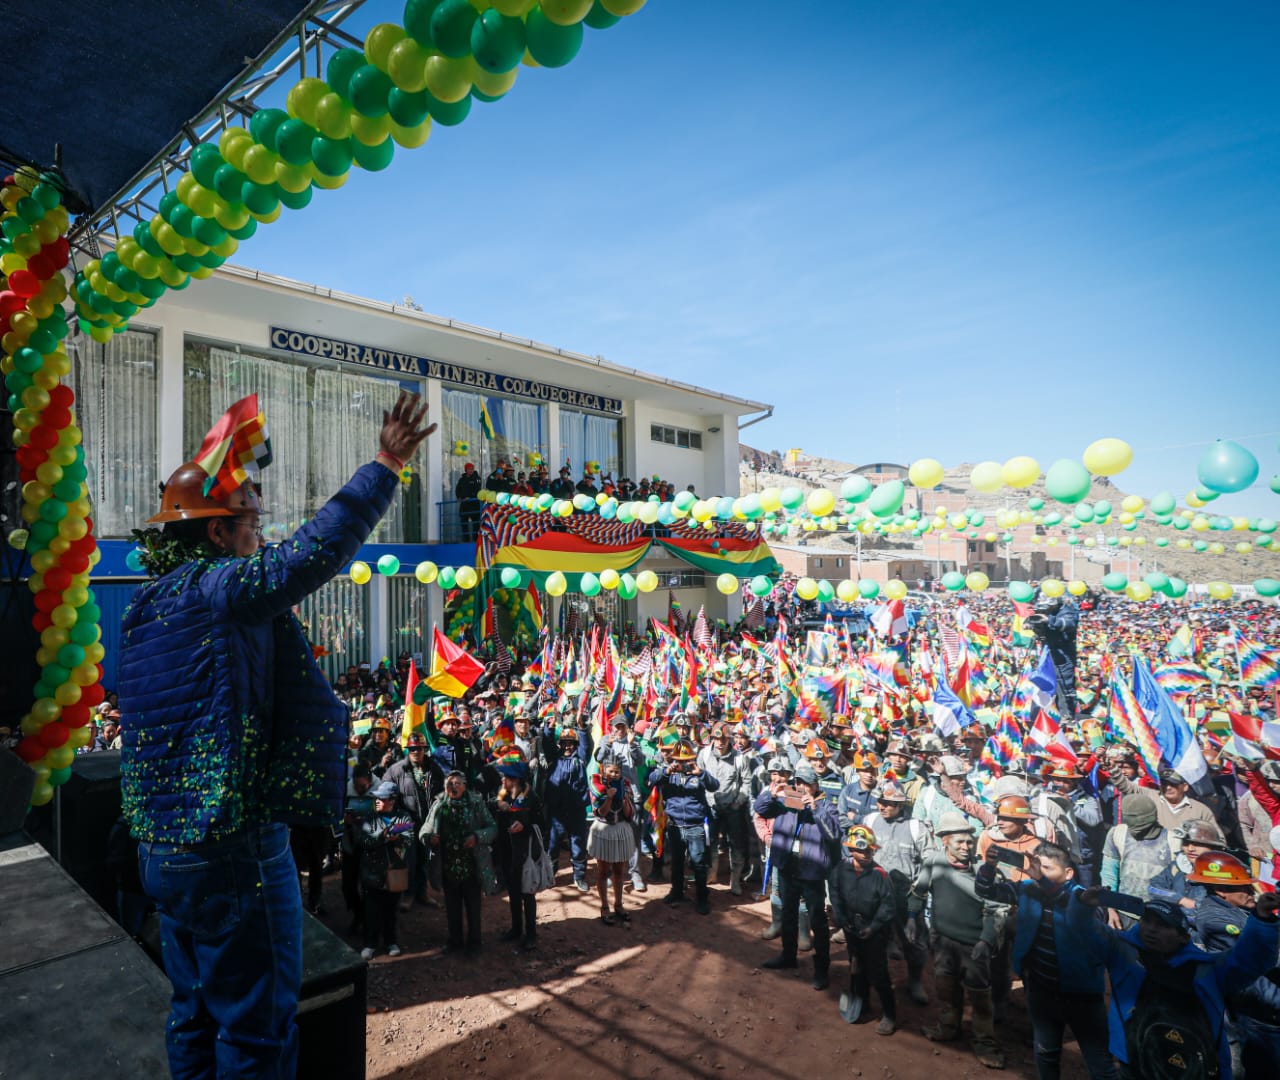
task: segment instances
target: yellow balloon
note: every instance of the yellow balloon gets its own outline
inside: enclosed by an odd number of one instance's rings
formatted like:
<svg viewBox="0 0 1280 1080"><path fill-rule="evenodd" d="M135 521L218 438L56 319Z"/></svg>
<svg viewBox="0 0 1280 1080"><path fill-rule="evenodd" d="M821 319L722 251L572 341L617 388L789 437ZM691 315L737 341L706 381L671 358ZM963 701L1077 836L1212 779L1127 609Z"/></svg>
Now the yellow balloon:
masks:
<svg viewBox="0 0 1280 1080"><path fill-rule="evenodd" d="M998 462L986 461L974 466L970 475L970 484L976 490L983 493L993 493L998 491L1004 486L1003 471L1002 467Z"/></svg>
<svg viewBox="0 0 1280 1080"><path fill-rule="evenodd" d="M797 583L795 591L798 596L803 600L809 601L815 599L818 593L818 587L817 583L814 579L807 577L802 577Z"/></svg>
<svg viewBox="0 0 1280 1080"><path fill-rule="evenodd" d="M1190 526L1193 531L1201 532L1206 531L1210 528L1210 524L1207 518L1198 514L1192 521Z"/></svg>
<svg viewBox="0 0 1280 1080"><path fill-rule="evenodd" d="M368 583L372 575L372 571L368 564L362 561L356 561L352 563L349 572L349 576L352 582L358 585L363 585Z"/></svg>
<svg viewBox="0 0 1280 1080"><path fill-rule="evenodd" d="M478 581L478 575L474 568L468 566L464 566L457 569L455 580L457 585L460 589L467 590L474 588Z"/></svg>
<svg viewBox="0 0 1280 1080"><path fill-rule="evenodd" d="M836 590L836 596L842 602L849 603L855 600L859 595L856 583L851 580L845 580L838 583Z"/></svg>
<svg viewBox="0 0 1280 1080"><path fill-rule="evenodd" d="M981 592L987 589L990 583L989 577L984 572L978 571L973 571L966 576L965 580L965 584L968 589L975 592Z"/></svg>
<svg viewBox="0 0 1280 1080"><path fill-rule="evenodd" d="M1067 590L1070 595L1075 596L1080 596L1085 594L1088 589L1087 583L1077 579L1067 582Z"/></svg>
<svg viewBox="0 0 1280 1080"><path fill-rule="evenodd" d="M604 589L611 590L616 589L620 580L620 575L614 568L605 568L599 575L599 580L601 585Z"/></svg>
<svg viewBox="0 0 1280 1080"><path fill-rule="evenodd" d="M556 597L563 595L567 589L567 580L562 572L558 571L553 571L547 578L545 584L545 590L549 596Z"/></svg>
<svg viewBox="0 0 1280 1080"><path fill-rule="evenodd" d="M885 596L892 600L900 600L905 598L908 590L906 585L902 580L894 579L885 585L883 591ZM856 594L856 585L853 590Z"/></svg>
<svg viewBox="0 0 1280 1080"><path fill-rule="evenodd" d="M908 478L913 486L923 489L931 489L937 486L944 478L944 468L936 459L924 458L912 463L908 471Z"/></svg>
<svg viewBox="0 0 1280 1080"><path fill-rule="evenodd" d="M716 580L716 586L718 591L724 595L731 595L738 591L739 587L739 580L735 575L728 573L723 573L718 576Z"/></svg>
<svg viewBox="0 0 1280 1080"><path fill-rule="evenodd" d="M658 584L658 579L656 574L650 570L645 570L636 576L636 586L639 591L643 593L650 593L654 591Z"/></svg>
<svg viewBox="0 0 1280 1080"><path fill-rule="evenodd" d="M1236 545L1236 551L1242 554L1248 554L1252 549L1252 544L1247 542L1241 542Z"/></svg>
<svg viewBox="0 0 1280 1080"><path fill-rule="evenodd" d="M1121 502L1121 509L1130 514L1135 514L1144 508L1144 501L1141 496L1135 495L1127 495Z"/></svg>
<svg viewBox="0 0 1280 1080"><path fill-rule="evenodd" d="M820 518L829 515L835 507L835 497L831 492L825 489L818 489L811 492L807 499L807 506L810 513L815 517Z"/></svg>
<svg viewBox="0 0 1280 1080"><path fill-rule="evenodd" d="M1043 594L1051 598L1061 597L1065 591L1065 587L1064 583L1057 579L1049 578L1041 581L1041 590Z"/></svg>
<svg viewBox="0 0 1280 1080"><path fill-rule="evenodd" d="M1132 463L1133 453L1132 448L1125 441L1115 438L1104 438L1095 441L1086 448L1083 455L1083 463L1090 473L1101 476L1113 476L1123 471Z"/></svg>
<svg viewBox="0 0 1280 1080"><path fill-rule="evenodd" d="M781 502L780 493L777 488L769 487L760 492L759 498L762 509L767 512L777 512L781 507Z"/></svg>
<svg viewBox="0 0 1280 1080"><path fill-rule="evenodd" d="M1201 500L1196 494L1193 489L1186 494L1185 499L1188 507L1198 509L1206 505L1205 501Z"/></svg>
<svg viewBox="0 0 1280 1080"><path fill-rule="evenodd" d="M418 581L423 584L429 584L435 581L438 576L438 567L434 562L428 561L421 561L415 568L415 576Z"/></svg>
<svg viewBox="0 0 1280 1080"><path fill-rule="evenodd" d="M1221 581L1213 581L1206 584L1207 591L1212 598L1223 601L1230 599L1234 593L1233 587L1228 583Z"/></svg>
<svg viewBox="0 0 1280 1080"><path fill-rule="evenodd" d="M1150 599L1153 594L1152 588L1143 581L1133 581L1128 584L1125 589L1126 594L1134 601L1143 602Z"/></svg>

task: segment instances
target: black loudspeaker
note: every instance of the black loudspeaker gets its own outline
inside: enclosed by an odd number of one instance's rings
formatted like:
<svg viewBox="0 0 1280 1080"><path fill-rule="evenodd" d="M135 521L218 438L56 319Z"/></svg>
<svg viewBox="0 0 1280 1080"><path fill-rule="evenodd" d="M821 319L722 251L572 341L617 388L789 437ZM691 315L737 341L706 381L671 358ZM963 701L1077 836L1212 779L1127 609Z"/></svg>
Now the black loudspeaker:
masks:
<svg viewBox="0 0 1280 1080"><path fill-rule="evenodd" d="M323 1077L335 1080L363 1080L365 1073L365 1033L368 967L356 952L318 920L303 913L303 975L298 1018L300 1053L298 1077ZM31 836L57 857L59 821L61 828L61 856L64 870L109 913L116 915L115 878L107 864L108 837L121 812L120 751L102 751L76 756L69 778L54 801L31 812L26 825Z"/></svg>
<svg viewBox="0 0 1280 1080"><path fill-rule="evenodd" d="M356 952L312 915L303 913L303 978L298 1017L300 1055L298 1077L324 1077L339 1080L364 1080L367 988L367 965Z"/></svg>
<svg viewBox="0 0 1280 1080"><path fill-rule="evenodd" d="M107 912L116 914L115 881L107 866L108 837L121 812L120 751L99 751L75 756L69 779L56 792L54 801L32 811L27 824L29 834L61 861L62 868Z"/></svg>
<svg viewBox="0 0 1280 1080"><path fill-rule="evenodd" d="M7 539L14 531L27 529L19 514L22 500L18 466L13 443L13 414L6 409L0 409L0 639L4 644L4 662L0 666L0 728L9 728L16 734L20 719L30 707L33 687L41 674L34 656L40 644L39 637L31 623L35 610L33 597L22 578L30 572L24 551L12 548Z"/></svg>

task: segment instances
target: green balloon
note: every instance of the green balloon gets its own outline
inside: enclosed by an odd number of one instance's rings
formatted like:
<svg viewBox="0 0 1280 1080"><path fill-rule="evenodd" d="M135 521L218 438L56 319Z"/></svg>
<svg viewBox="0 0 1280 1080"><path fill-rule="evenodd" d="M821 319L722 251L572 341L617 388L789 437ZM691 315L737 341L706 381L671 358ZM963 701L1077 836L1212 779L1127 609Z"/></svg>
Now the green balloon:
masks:
<svg viewBox="0 0 1280 1080"><path fill-rule="evenodd" d="M349 140L334 140L317 134L311 141L311 155L317 170L327 176L336 177L345 175L352 166L353 155Z"/></svg>
<svg viewBox="0 0 1280 1080"><path fill-rule="evenodd" d="M1056 512L1052 512L1045 516L1044 521L1044 526L1054 526L1060 524L1062 520L1062 515Z"/></svg>
<svg viewBox="0 0 1280 1080"><path fill-rule="evenodd" d="M249 128L256 142L270 149L274 146L279 127L290 117L286 111L276 108L264 108L255 112L250 121ZM343 50L349 52L354 52L354 50ZM332 67L332 59L329 66Z"/></svg>
<svg viewBox="0 0 1280 1080"><path fill-rule="evenodd" d="M275 149L278 155L288 164L299 166L304 165L312 161L313 142L320 134L302 120L291 117L280 125L276 132Z"/></svg>
<svg viewBox="0 0 1280 1080"><path fill-rule="evenodd" d="M419 44L427 48L433 48L435 45L431 29L431 19L440 0L407 0L403 13L403 25L408 34ZM359 57L364 60L362 52Z"/></svg>
<svg viewBox="0 0 1280 1080"><path fill-rule="evenodd" d="M621 16L615 15L604 8L599 0L594 0L593 6L583 20L585 25L594 29L606 29L615 25L621 20Z"/></svg>
<svg viewBox="0 0 1280 1080"><path fill-rule="evenodd" d="M1261 578L1254 581L1253 586L1258 595L1265 598L1269 598L1280 595L1280 580L1268 578Z"/></svg>
<svg viewBox="0 0 1280 1080"><path fill-rule="evenodd" d="M399 572L400 566L400 560L394 555L389 553L381 556L377 561L377 569L382 575L390 577L395 575Z"/></svg>
<svg viewBox="0 0 1280 1080"><path fill-rule="evenodd" d="M1010 582L1008 592L1011 600L1022 603L1030 602L1034 596L1035 591L1033 587L1026 582L1018 581Z"/></svg>
<svg viewBox="0 0 1280 1080"><path fill-rule="evenodd" d="M784 508L793 511L797 509L804 503L805 497L803 490L794 486L783 487L780 493L780 500Z"/></svg>
<svg viewBox="0 0 1280 1080"><path fill-rule="evenodd" d="M242 186L240 200L251 213L265 216L273 212L278 205L280 201L275 192L275 185L259 185L247 179Z"/></svg>
<svg viewBox="0 0 1280 1080"><path fill-rule="evenodd" d="M950 571L943 575L941 580L944 587L947 591L959 591L965 587L965 576L961 573L957 571Z"/></svg>
<svg viewBox="0 0 1280 1080"><path fill-rule="evenodd" d="M599 594L602 587L599 579L594 573L586 572L581 575L580 584L580 590L582 594L588 597L593 597Z"/></svg>
<svg viewBox="0 0 1280 1080"><path fill-rule="evenodd" d="M861 580L858 584L859 595L865 599L873 599L880 593L880 587L877 582L868 580Z"/></svg>
<svg viewBox="0 0 1280 1080"><path fill-rule="evenodd" d="M460 101L453 103L441 102L427 91L423 91L428 94L428 106L430 115L435 123L445 126L455 126L465 120L470 111L472 98L465 95Z"/></svg>
<svg viewBox="0 0 1280 1080"><path fill-rule="evenodd" d="M574 59L582 45L584 31L581 23L565 26L554 23L545 16L540 7L535 7L527 14L525 23L528 52L540 66L552 68L564 66ZM460 0L469 7L468 0Z"/></svg>
<svg viewBox="0 0 1280 1080"><path fill-rule="evenodd" d="M471 50L477 64L487 71L497 74L509 72L519 65L525 50L525 30L523 22L520 18L505 16L491 7L482 13L472 27L470 38Z"/></svg>
<svg viewBox="0 0 1280 1080"><path fill-rule="evenodd" d="M753 577L750 583L750 589L754 596L763 598L771 593L773 588L773 584L770 578L765 575L758 575Z"/></svg>
<svg viewBox="0 0 1280 1080"><path fill-rule="evenodd" d="M905 486L901 480L892 480L879 485L867 501L867 509L878 518L890 517L899 510L905 495Z"/></svg>
<svg viewBox="0 0 1280 1080"><path fill-rule="evenodd" d="M456 570L451 567L445 567L439 569L437 580L442 589L451 589L455 587L456 583Z"/></svg>
<svg viewBox="0 0 1280 1080"><path fill-rule="evenodd" d="M478 19L478 13L468 0L440 0L430 18L430 29L434 45L443 55L454 58L470 55L472 30Z"/></svg>
<svg viewBox="0 0 1280 1080"><path fill-rule="evenodd" d="M1038 497L1033 497L1028 502L1028 508L1033 511L1040 511L1045 506L1044 500Z"/></svg>
<svg viewBox="0 0 1280 1080"><path fill-rule="evenodd" d="M627 600L634 599L638 592L638 587L635 579L630 573L623 573L620 577L619 583L617 589L618 594L622 599Z"/></svg>
<svg viewBox="0 0 1280 1080"><path fill-rule="evenodd" d="M1117 572L1112 572L1103 577L1101 583L1106 590L1113 592L1119 592L1124 590L1128 584L1128 580L1125 575Z"/></svg>
<svg viewBox="0 0 1280 1080"><path fill-rule="evenodd" d="M1176 510L1176 501L1173 495L1168 492L1162 492L1153 497L1150 501L1150 506L1153 513L1160 515L1170 515Z"/></svg>
<svg viewBox="0 0 1280 1080"><path fill-rule="evenodd" d="M1188 590L1188 583L1184 580L1177 577L1170 577L1166 591L1166 595L1174 599L1178 599L1185 595Z"/></svg>
<svg viewBox="0 0 1280 1080"><path fill-rule="evenodd" d="M1167 590L1170 584L1170 576L1158 571L1146 574L1142 580L1154 591L1168 594Z"/></svg>
<svg viewBox="0 0 1280 1080"><path fill-rule="evenodd" d="M311 201L313 196L313 189L310 185L299 192L290 192L276 184L273 189L281 204L292 210L304 209ZM251 217L248 224L257 225Z"/></svg>
<svg viewBox="0 0 1280 1080"><path fill-rule="evenodd" d="M389 111L393 121L405 128L416 128L429 116L429 94L425 90L417 92L407 92L398 88L390 90L388 101Z"/></svg>
<svg viewBox="0 0 1280 1080"><path fill-rule="evenodd" d="M518 588L521 584L522 580L522 575L518 569L511 567L506 567L501 570L499 577L503 588L510 589Z"/></svg>
<svg viewBox="0 0 1280 1080"><path fill-rule="evenodd" d="M369 146L355 139L350 142L354 163L364 170L371 172L381 171L390 165L394 157L395 144L393 139L388 138L373 146Z"/></svg>
<svg viewBox="0 0 1280 1080"><path fill-rule="evenodd" d="M352 48L343 48L332 54L325 68L326 81L331 89L346 100L352 101L351 83L354 75L363 68L369 66L363 51ZM263 139L258 139L266 145L271 145Z"/></svg>
<svg viewBox="0 0 1280 1080"><path fill-rule="evenodd" d="M388 99L393 87L390 77L371 64L364 64L350 77L350 100L356 112L370 118L378 118L386 115L388 111Z"/></svg>
<svg viewBox="0 0 1280 1080"><path fill-rule="evenodd" d="M870 481L865 476L856 475L845 478L841 486L841 497L851 503L857 504L867 500L872 494L874 487Z"/></svg>
<svg viewBox="0 0 1280 1080"><path fill-rule="evenodd" d="M1088 495L1091 485L1091 478L1087 469L1077 461L1070 459L1061 459L1050 466L1045 476L1045 488L1049 496L1059 502L1067 504L1077 504Z"/></svg>
<svg viewBox="0 0 1280 1080"><path fill-rule="evenodd" d="M818 592L817 596L818 600L824 603L829 603L835 599L835 590L830 581L824 579L818 582Z"/></svg>

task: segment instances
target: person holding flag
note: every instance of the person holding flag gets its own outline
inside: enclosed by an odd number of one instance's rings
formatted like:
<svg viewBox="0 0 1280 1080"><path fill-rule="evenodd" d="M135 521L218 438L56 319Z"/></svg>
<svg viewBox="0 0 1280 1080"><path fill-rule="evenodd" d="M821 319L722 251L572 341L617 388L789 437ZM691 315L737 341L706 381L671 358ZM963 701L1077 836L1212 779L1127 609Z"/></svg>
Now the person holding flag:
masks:
<svg viewBox="0 0 1280 1080"><path fill-rule="evenodd" d="M401 910L406 910L412 902L427 906L428 861L426 852L417 838L433 800L443 789L443 774L432 758L428 756L428 741L423 731L414 730L405 738L405 756L390 766L383 775L383 781L394 783L398 794L398 810L412 819L414 826L413 838L408 847L407 862L410 887L401 901ZM405 727L409 725L407 704Z"/></svg>
<svg viewBox="0 0 1280 1080"><path fill-rule="evenodd" d="M123 811L139 844L139 870L144 889L158 906L165 969L174 989L165 1037L173 1075L294 1076L298 1052L296 1017L302 974L302 905L288 839L289 824L335 826L342 818L349 712L327 684L293 608L341 572L389 509L403 469L435 427L422 425L428 411L415 394L403 393L384 417L376 455L286 542L263 546L258 471L270 454L266 426L255 399L238 402L209 434L195 460L178 467L164 487L161 511L150 520L164 529L145 533L143 563L154 579L140 587L123 620L118 687L123 729L121 768ZM226 911L239 913L229 926Z"/></svg>

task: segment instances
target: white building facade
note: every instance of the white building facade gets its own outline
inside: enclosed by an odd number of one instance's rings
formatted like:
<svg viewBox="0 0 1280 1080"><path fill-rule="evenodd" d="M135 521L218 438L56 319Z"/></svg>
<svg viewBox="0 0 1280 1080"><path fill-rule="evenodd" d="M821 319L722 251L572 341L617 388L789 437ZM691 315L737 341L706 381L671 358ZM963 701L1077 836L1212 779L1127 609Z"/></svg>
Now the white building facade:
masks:
<svg viewBox="0 0 1280 1080"><path fill-rule="evenodd" d="M330 667L422 650L423 636L442 615L442 590L416 582L412 568L425 559L443 566L474 565L474 545L465 543L453 488L468 461L485 477L501 458L526 473L544 460L552 476L568 461L576 482L590 461L615 479L659 476L703 497L737 493L739 425L772 410L770 406L447 319L241 268L227 267L139 313L130 330L102 346L80 336L72 345L73 375L103 556L96 583L110 658L117 619L142 576L129 568L130 536L158 506L160 482L194 453L213 422L236 400L256 392L269 426L275 463L263 474L268 539L282 539L299 526L375 452L382 414L403 387L424 395L439 430L427 441L396 504L359 556L372 566L382 554L396 554L402 571L360 587L341 576L303 607L313 641L330 649ZM654 555L643 566L660 574L661 588L625 603L612 593L598 598L615 624L665 616L671 595L690 613L704 603L712 617L735 618L737 597L723 597L691 567ZM482 406L492 419L496 437L486 440L479 425Z"/></svg>

